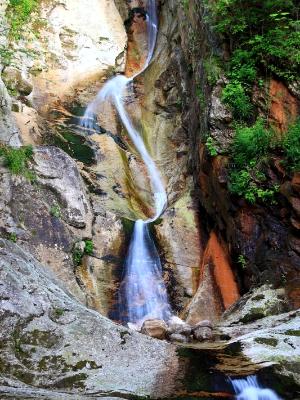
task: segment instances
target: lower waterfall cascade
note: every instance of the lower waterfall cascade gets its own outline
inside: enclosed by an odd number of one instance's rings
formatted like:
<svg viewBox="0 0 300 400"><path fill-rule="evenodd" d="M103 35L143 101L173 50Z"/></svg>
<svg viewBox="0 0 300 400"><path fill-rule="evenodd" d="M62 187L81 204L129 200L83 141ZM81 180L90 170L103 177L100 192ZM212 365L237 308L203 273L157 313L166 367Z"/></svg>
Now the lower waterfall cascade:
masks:
<svg viewBox="0 0 300 400"><path fill-rule="evenodd" d="M250 376L245 379L232 379L231 382L235 391L237 400L281 400L276 394L273 390L261 387L258 383L257 376Z"/></svg>
<svg viewBox="0 0 300 400"><path fill-rule="evenodd" d="M155 0L148 0L146 20L147 24L148 50L147 58L141 70L129 78L123 75L118 75L106 82L96 97L87 107L81 123L83 127L90 128L94 126L95 115L99 105L106 101L110 101L115 107L121 120L140 156L147 168L153 193L155 209L155 215L145 221L138 219L135 224L133 234L124 266L125 270L119 293L120 313L120 320L124 323L136 324L140 328L144 320L151 318L156 318L166 320L171 316L171 308L168 301L167 291L162 278L162 269L160 259L154 243L150 236L148 224L157 220L163 212L167 205L167 196L160 173L149 153L140 134L135 128L125 108L124 104L127 97L132 95L133 85L133 80L147 69L152 59L156 43L158 28L158 22Z"/></svg>

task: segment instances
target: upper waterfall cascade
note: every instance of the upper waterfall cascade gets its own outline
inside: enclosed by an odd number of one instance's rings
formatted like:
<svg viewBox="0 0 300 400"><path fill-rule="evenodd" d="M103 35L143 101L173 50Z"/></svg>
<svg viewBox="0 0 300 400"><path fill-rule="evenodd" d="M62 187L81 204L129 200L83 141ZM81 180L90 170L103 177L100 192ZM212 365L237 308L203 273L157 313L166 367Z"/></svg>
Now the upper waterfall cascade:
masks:
<svg viewBox="0 0 300 400"><path fill-rule="evenodd" d="M93 128L95 115L100 104L106 102L111 102L117 110L120 119L144 163L147 168L154 199L155 215L145 221L141 220L136 221L133 234L125 263L124 279L119 293L120 303L126 310L125 315L123 309L121 313L121 321L136 324L140 326L144 320L150 318L169 319L171 311L165 286L162 277L162 268L158 253L149 232L148 224L157 220L167 206L167 194L159 170L150 155L140 134L134 126L124 106L126 97L133 94L133 80L147 69L152 59L156 43L158 30L158 20L155 0L148 0L146 21L147 25L148 49L147 57L144 65L140 71L129 78L123 75L118 75L109 80L99 92L97 96L88 106L82 120L82 125L88 128Z"/></svg>

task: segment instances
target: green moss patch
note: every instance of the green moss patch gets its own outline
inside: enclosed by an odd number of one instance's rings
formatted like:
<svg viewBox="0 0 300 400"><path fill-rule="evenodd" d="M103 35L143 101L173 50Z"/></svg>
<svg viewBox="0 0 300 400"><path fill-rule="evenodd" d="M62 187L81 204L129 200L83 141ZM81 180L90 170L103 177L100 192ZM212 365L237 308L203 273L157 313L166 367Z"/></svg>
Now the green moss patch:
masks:
<svg viewBox="0 0 300 400"><path fill-rule="evenodd" d="M276 347L278 343L278 340L274 338L263 338L259 337L261 338L257 338L253 339L256 340L254 341L260 344L268 345L269 346Z"/></svg>

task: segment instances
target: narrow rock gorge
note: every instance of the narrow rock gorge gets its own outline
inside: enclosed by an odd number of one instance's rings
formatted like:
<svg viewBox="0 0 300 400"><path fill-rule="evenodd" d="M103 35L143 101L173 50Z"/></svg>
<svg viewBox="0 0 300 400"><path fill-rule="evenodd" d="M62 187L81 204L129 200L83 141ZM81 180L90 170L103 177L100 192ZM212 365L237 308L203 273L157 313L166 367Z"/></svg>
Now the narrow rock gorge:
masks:
<svg viewBox="0 0 300 400"><path fill-rule="evenodd" d="M188 0L1 0L0 5L0 270L0 399L183 399L300 400L300 118L300 45L299 5L296 0L282 1ZM130 128L137 134L140 145L135 142Z"/></svg>

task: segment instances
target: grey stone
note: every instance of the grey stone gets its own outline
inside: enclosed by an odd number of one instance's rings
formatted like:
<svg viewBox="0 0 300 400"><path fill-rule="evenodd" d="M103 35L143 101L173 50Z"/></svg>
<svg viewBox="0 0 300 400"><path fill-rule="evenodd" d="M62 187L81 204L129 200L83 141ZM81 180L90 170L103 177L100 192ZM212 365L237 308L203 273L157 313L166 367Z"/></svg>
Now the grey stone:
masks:
<svg viewBox="0 0 300 400"><path fill-rule="evenodd" d="M206 326L198 326L194 328L193 329L193 337L197 340L199 341L212 340L213 336L213 332L211 328Z"/></svg>
<svg viewBox="0 0 300 400"><path fill-rule="evenodd" d="M274 289L269 285L264 285L258 288L257 288L250 293L244 296L224 313L222 324L227 325L242 323L248 323L269 316L284 313L289 308L285 297L285 293L284 289Z"/></svg>
<svg viewBox="0 0 300 400"><path fill-rule="evenodd" d="M21 144L20 134L15 121L11 112L12 105L12 101L4 84L0 77L0 142L12 146L19 147Z"/></svg>
<svg viewBox="0 0 300 400"><path fill-rule="evenodd" d="M35 259L16 244L0 239L0 287L1 299L0 306L1 322L0 339L2 344L1 353L0 393L7 387L6 392L16 387L21 391L29 390L34 391L51 388L51 392L68 392L69 396L81 395L83 390L85 395L103 394L149 397L155 387L156 397L169 397L178 374L178 363L175 348L167 342L155 340L118 325L76 302Z"/></svg>
<svg viewBox="0 0 300 400"><path fill-rule="evenodd" d="M210 322L212 321L207 320L203 320L199 322L193 327L193 329L197 329L199 327L208 327L212 329L213 327L212 323Z"/></svg>
<svg viewBox="0 0 300 400"><path fill-rule="evenodd" d="M22 95L27 96L32 92L33 88L32 84L27 80L23 77L21 71L16 68L12 67L6 67L3 72L2 74L2 78L7 88L11 90L15 91L21 94Z"/></svg>
<svg viewBox="0 0 300 400"><path fill-rule="evenodd" d="M223 89L227 81L223 76L221 79L219 79L211 95L211 102L208 119L210 127L210 135L214 140L214 144L219 152L223 152L227 150L231 143L234 134L234 130L230 126L233 119L232 113L226 105L222 102L221 98Z"/></svg>
<svg viewBox="0 0 300 400"><path fill-rule="evenodd" d="M52 189L59 196L67 211L67 220L69 224L79 228L85 228L90 208L85 191L84 186L75 161L60 149L58 148L48 146L50 147L39 147L35 149L34 154L35 170L37 174L37 178L38 182Z"/></svg>
<svg viewBox="0 0 300 400"><path fill-rule="evenodd" d="M169 336L169 340L172 342L184 343L188 343L189 342L189 338L185 335L176 333L174 333Z"/></svg>
<svg viewBox="0 0 300 400"><path fill-rule="evenodd" d="M168 322L168 335L177 334L183 335L189 337L192 329L191 326L183 321L176 317L172 317Z"/></svg>

